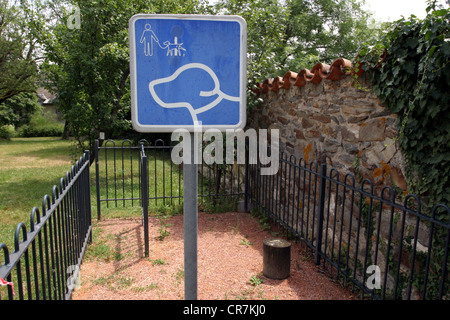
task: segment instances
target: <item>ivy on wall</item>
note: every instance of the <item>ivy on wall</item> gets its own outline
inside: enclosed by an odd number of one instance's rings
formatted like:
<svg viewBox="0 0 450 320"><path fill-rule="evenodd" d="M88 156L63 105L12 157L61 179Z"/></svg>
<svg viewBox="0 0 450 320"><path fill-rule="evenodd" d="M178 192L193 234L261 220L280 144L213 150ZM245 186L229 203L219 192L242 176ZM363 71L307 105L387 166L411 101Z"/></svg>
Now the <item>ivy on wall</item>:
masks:
<svg viewBox="0 0 450 320"><path fill-rule="evenodd" d="M397 138L406 162L409 191L421 196L425 203L431 205L439 203L450 205L450 30L450 10L439 7L431 0L427 9L427 17L421 20L413 16L407 20L403 18L393 23L385 35L376 45L364 48L358 57L356 67L367 71L375 93L392 113L397 113L399 117L399 134Z"/></svg>

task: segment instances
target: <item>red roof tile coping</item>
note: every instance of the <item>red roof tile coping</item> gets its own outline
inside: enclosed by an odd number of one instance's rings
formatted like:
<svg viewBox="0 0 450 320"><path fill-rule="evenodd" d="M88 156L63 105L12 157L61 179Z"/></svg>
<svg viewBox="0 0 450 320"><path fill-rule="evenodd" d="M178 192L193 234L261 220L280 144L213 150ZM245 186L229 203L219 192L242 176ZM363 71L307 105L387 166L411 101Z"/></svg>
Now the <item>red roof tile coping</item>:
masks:
<svg viewBox="0 0 450 320"><path fill-rule="evenodd" d="M319 84L324 79L336 81L351 73L352 61L342 58L338 58L330 65L322 63L316 63L311 70L305 68L298 73L289 70L283 77L278 76L272 79L266 79L264 82L257 85L259 89L256 89L255 92L260 93L266 93L269 91L273 91L278 92L280 88L289 89L293 86L301 87L305 86L309 82Z"/></svg>

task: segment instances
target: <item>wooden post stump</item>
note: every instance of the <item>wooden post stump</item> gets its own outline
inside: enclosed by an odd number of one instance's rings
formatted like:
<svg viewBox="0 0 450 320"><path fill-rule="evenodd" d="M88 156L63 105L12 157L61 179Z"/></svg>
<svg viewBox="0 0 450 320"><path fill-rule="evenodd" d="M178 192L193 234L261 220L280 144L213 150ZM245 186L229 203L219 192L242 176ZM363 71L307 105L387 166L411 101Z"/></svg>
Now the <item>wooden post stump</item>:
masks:
<svg viewBox="0 0 450 320"><path fill-rule="evenodd" d="M290 269L291 247L291 243L287 241L280 239L267 239L263 241L263 274L268 278L280 280L284 279L290 276Z"/></svg>

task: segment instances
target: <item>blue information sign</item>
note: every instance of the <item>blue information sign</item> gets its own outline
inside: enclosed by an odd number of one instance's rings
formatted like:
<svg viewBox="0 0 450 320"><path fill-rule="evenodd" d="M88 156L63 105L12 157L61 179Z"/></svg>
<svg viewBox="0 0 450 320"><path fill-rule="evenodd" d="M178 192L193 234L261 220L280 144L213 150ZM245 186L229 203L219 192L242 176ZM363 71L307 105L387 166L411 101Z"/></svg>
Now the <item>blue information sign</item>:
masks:
<svg viewBox="0 0 450 320"><path fill-rule="evenodd" d="M141 132L169 132L179 128L185 128L192 132L196 124L201 124L203 130L214 128L222 130L244 128L246 120L246 21L237 16L171 15L155 15L139 14L132 17L129 22L132 119L134 130Z"/></svg>

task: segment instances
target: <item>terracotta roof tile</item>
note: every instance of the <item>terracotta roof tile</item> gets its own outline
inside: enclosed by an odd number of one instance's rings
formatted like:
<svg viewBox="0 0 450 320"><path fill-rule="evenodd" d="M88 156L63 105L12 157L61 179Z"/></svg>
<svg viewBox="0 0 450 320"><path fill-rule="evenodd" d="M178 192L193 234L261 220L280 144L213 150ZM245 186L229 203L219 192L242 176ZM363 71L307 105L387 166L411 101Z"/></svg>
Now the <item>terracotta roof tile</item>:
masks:
<svg viewBox="0 0 450 320"><path fill-rule="evenodd" d="M291 85L295 85L295 84L297 80L298 73L290 71L287 71L283 78L284 82L284 84L283 88L285 89L289 89Z"/></svg>
<svg viewBox="0 0 450 320"><path fill-rule="evenodd" d="M319 84L324 79L336 81L351 73L352 61L342 58L338 58L330 65L322 63L316 63L311 70L305 68L298 72L289 71L282 77L279 76L272 79L266 79L263 83L259 83L255 92L260 93L266 93L269 91L279 91L280 88L289 89L293 86L303 87L309 82Z"/></svg>

